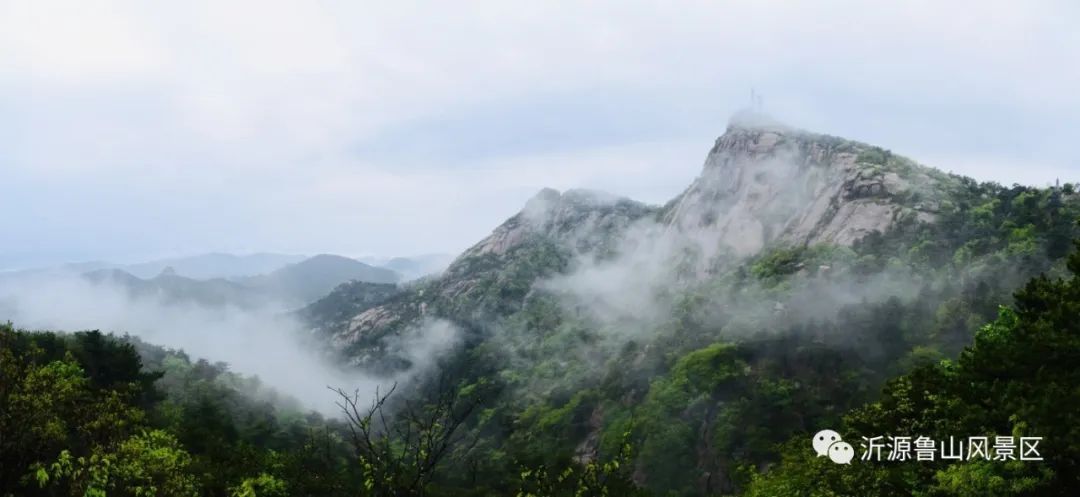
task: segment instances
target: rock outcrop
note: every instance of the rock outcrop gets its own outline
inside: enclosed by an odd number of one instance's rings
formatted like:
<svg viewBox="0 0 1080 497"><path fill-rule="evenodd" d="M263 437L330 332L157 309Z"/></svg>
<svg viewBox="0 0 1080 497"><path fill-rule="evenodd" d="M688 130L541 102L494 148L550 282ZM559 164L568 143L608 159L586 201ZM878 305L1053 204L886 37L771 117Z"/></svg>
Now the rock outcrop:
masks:
<svg viewBox="0 0 1080 497"><path fill-rule="evenodd" d="M915 216L924 221L932 220L935 212L933 203L919 200L931 198L953 180L949 176L872 146L794 129L764 120L737 116L709 153L701 174L686 191L670 203L664 222L716 250L729 250L738 255L750 255L775 242L801 245L823 243L848 245L874 231L886 231L904 216Z"/></svg>

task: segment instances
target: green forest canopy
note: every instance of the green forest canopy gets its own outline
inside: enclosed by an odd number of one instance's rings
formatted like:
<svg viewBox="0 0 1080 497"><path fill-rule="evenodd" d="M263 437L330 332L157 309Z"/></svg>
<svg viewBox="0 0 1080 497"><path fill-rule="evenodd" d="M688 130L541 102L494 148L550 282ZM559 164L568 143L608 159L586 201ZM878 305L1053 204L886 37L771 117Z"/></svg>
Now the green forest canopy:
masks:
<svg viewBox="0 0 1080 497"><path fill-rule="evenodd" d="M540 362L534 371L515 371L482 344L468 348L442 366L447 373L381 403L393 417L383 426L359 398L354 419L327 419L304 411L253 380L228 372L225 365L191 360L183 353L93 331L68 334L0 328L0 495L221 496L333 495L856 495L1072 495L1080 483L1080 376L1080 324L1080 254L1059 265L1075 232L1076 206L1054 189L994 188L971 184L938 223L903 225L893 232L869 237L848 251L816 247L768 252L726 278L763 281L767 291L784 291L802 268L824 263L858 274L898 265L915 268L931 282L911 303L893 300L849 306L828 322L806 323L743 340L728 340L693 318L694 310L708 304L710 294L688 295L683 311L650 347L629 343L598 378L555 385L542 399L507 395L523 377L558 374L552 363ZM1042 436L1044 462L948 461L838 465L814 456L808 437L827 426L850 439L892 433L919 433L934 437L1008 434ZM526 330L547 333L538 350L588 334L541 298L527 303L519 316ZM860 342L831 342L830 330L860 329ZM1045 272L1052 276L1035 276L1010 299L1014 279ZM580 441L596 434L597 453L582 455ZM354 436L366 425L372 444Z"/></svg>

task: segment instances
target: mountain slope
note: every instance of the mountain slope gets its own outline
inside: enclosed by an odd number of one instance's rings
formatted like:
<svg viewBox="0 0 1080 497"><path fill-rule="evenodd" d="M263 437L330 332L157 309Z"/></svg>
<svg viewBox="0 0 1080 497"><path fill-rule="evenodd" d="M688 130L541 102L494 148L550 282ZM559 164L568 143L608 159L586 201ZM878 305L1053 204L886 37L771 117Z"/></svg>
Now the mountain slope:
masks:
<svg viewBox="0 0 1080 497"><path fill-rule="evenodd" d="M375 306L382 304L402 291L398 285L389 283L376 283L354 280L338 286L328 294L298 311L298 315L309 323L316 327L326 327L328 332L345 331L334 327L347 322L352 318Z"/></svg>
<svg viewBox="0 0 1080 497"><path fill-rule="evenodd" d="M609 244L634 221L655 214L654 208L626 199L597 192L573 190L562 193L546 188L530 200L522 211L506 221L485 238L458 256L439 277L414 285L385 303L365 310L359 314L335 321L321 316L312 316L316 331L328 335L334 346L355 360L362 356L372 357L361 351L369 347L379 348L380 339L420 322L425 316L437 316L455 319L465 326L481 326L489 317L512 312L519 306L535 280L565 268L576 251L610 251Z"/></svg>
<svg viewBox="0 0 1080 497"><path fill-rule="evenodd" d="M1069 188L1006 187L942 173L872 146L739 117L717 141L699 178L684 193L661 209L603 195L545 190L490 235L463 253L440 277L420 282L360 313L318 322L329 346L351 363L377 369L409 368L392 345L406 331L438 318L457 325L465 339L449 350L440 371L453 371L452 384L490 384L500 392L471 427L482 440L476 450L447 473L445 484L471 489L474 481L456 477L478 470L491 495L511 493L520 469L512 461L558 470L603 459L633 441L633 481L659 495L727 495L742 492L750 478L779 460L778 444L839 423L839 414L872 399L885 379L916 366L955 356L1024 281L1040 273L1060 274L1080 213L1080 197ZM407 395L424 395L423 384Z"/></svg>

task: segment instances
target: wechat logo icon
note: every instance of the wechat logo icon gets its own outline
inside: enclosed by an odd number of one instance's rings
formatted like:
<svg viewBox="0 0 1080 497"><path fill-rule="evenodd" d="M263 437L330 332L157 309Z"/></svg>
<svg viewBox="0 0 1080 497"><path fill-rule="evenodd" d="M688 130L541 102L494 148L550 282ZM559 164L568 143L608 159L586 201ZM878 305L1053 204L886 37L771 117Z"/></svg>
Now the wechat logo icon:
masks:
<svg viewBox="0 0 1080 497"><path fill-rule="evenodd" d="M826 456L835 463L840 464L849 464L854 456L854 450L850 444L843 442L841 436L836 432L832 430L823 430L814 435L812 442L812 446L819 457Z"/></svg>

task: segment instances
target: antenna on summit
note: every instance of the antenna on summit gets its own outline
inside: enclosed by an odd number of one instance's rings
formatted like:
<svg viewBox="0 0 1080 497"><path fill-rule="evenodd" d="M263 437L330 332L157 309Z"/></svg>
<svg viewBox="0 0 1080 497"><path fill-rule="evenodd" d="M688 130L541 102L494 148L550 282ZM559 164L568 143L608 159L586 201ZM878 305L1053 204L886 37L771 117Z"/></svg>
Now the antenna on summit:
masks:
<svg viewBox="0 0 1080 497"><path fill-rule="evenodd" d="M750 96L751 110L760 113L763 109L763 97L753 88L751 88Z"/></svg>

